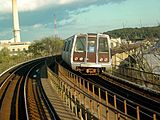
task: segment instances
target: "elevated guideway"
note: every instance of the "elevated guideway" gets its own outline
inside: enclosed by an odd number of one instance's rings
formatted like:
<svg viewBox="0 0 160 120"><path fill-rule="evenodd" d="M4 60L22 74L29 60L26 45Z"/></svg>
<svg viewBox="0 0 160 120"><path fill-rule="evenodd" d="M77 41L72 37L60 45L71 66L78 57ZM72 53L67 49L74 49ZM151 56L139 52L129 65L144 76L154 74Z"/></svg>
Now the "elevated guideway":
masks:
<svg viewBox="0 0 160 120"><path fill-rule="evenodd" d="M160 119L160 111L159 113L160 100L158 96L160 96L160 92L150 91L142 88L128 82L124 79L110 75L106 76L105 75L99 76L92 76L90 77L84 76L69 70L67 65L65 69L60 63L59 65L60 56L51 56L32 60L14 67L2 75L0 77L1 88L0 91L0 101L1 119L3 114L5 114L4 120L8 120L11 116L15 119L35 119L37 115L39 119L75 119L73 120L80 119L89 120L91 119L96 120L100 119L101 120L119 120L141 120L145 119L156 120Z"/></svg>

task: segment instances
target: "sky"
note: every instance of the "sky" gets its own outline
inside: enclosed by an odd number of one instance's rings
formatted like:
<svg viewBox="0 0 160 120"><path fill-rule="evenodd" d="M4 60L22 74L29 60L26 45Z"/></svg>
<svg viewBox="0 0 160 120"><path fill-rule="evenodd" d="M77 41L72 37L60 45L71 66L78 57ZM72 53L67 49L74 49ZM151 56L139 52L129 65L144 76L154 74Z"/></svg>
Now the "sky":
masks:
<svg viewBox="0 0 160 120"><path fill-rule="evenodd" d="M93 33L104 32L125 27L138 27L157 26L160 22L160 0L17 0L17 4L19 12L19 17L21 33L21 41L23 42L30 41L39 40L45 37L53 36L55 35L54 28L54 19L56 19L56 34L63 39L67 38L77 33ZM7 40L13 38L12 15L12 0L0 0L0 40Z"/></svg>

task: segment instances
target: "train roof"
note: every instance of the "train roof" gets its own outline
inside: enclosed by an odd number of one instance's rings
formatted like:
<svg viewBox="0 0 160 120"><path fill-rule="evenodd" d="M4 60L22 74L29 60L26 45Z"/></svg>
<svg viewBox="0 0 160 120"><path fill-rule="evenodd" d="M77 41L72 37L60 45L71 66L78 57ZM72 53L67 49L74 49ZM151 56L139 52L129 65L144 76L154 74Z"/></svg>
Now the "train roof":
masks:
<svg viewBox="0 0 160 120"><path fill-rule="evenodd" d="M108 34L101 33L78 33L76 34L75 34L70 37L66 39L64 40L66 40L75 36L87 36L85 35L93 36L93 37L97 35L98 34L102 35L106 35ZM109 36L110 35L108 35L108 36Z"/></svg>

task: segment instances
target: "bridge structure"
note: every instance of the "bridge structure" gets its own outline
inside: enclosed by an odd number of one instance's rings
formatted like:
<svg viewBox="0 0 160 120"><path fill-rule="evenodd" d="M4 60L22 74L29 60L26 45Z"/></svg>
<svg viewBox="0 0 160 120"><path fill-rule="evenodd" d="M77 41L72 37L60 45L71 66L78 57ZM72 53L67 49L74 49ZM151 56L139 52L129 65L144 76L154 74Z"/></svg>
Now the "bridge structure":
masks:
<svg viewBox="0 0 160 120"><path fill-rule="evenodd" d="M72 119L91 120L144 120L142 119L156 120L160 119L160 92L153 90L147 88L134 83L123 78L121 78L107 72L97 76L87 76L81 75L73 71L69 70L68 66L64 66L61 64L60 55L55 55L57 56L52 56L40 58L28 61L17 65L4 72L0 77L0 118L4 120L15 119L57 119L72 120ZM156 75L155 79L160 80L160 76ZM159 87L159 85L151 84L155 86Z"/></svg>
<svg viewBox="0 0 160 120"><path fill-rule="evenodd" d="M159 80L160 82L160 77L158 74L142 73L136 70L124 69L116 69L113 73L107 72L97 76L84 76L74 72L70 70L68 66L62 66L60 56L56 55L55 56L51 56L34 59L23 63L18 64L9 69L0 75L0 120L7 120L12 119L16 120L21 119L27 120L32 119L46 119L79 120L77 119L84 120L160 120L160 92L155 90L150 89L147 87L142 85L142 81L149 86L158 88L160 87ZM13 10L13 19L14 27L13 25L14 38L15 42L20 42L20 30L19 25L18 12L16 4L16 0L12 0ZM127 54L124 50L123 52L114 54L113 58L113 62L115 66L129 56L131 52L136 52L132 49ZM158 83L152 83L152 80L158 81ZM134 76L130 76L131 73ZM141 67L143 64L141 62ZM124 77L125 73L127 75Z"/></svg>

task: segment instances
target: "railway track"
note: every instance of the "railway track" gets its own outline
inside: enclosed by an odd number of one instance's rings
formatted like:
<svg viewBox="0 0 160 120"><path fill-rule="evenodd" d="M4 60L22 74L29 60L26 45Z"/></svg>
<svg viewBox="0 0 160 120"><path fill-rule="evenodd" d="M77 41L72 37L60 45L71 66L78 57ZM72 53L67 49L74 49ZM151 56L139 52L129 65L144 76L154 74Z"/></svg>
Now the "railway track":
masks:
<svg viewBox="0 0 160 120"><path fill-rule="evenodd" d="M104 81L109 82L113 84L118 87L119 86L122 88L128 90L126 91L130 91L136 94L144 97L150 99L156 103L160 104L160 97L159 99L160 92L152 89L149 89L146 87L141 86L129 81L115 76L107 73L103 73L100 75L98 76L104 80Z"/></svg>
<svg viewBox="0 0 160 120"><path fill-rule="evenodd" d="M106 110L107 113L108 109L113 112L109 112L110 115L104 115L106 114L101 113L97 113L96 117L101 119L103 118L97 115L99 114L103 114L102 116L105 116L106 118L115 120L120 119L124 119L129 118L127 119L150 120L156 120L160 119L160 107L159 109L160 103L160 93L155 91L148 90L136 85L133 82L132 84L123 80L120 78L107 74L102 74L98 76L86 76L79 74L76 72L67 71L71 69L69 68L62 68L60 64L59 71L59 76L65 76L65 79L71 81L74 85L79 87L85 92L86 96L91 96L88 98L91 102L92 101L98 97L99 102L98 103L102 105L101 110L103 107L104 111L103 112ZM91 105L86 105L84 109L84 110L88 110L92 115L93 113L93 106ZM112 118L107 116L111 116L112 115L118 117ZM64 85L64 87L68 86L70 85ZM101 102L105 100L105 103ZM111 114L114 113L115 113L115 115Z"/></svg>
<svg viewBox="0 0 160 120"><path fill-rule="evenodd" d="M11 69L5 74L1 76L0 83L0 112L0 119L3 120L7 120L12 119L16 120L21 119L25 120L34 119L58 119L58 117L54 111L53 113L53 109L43 90L40 80L40 73L41 67L45 65L47 59L46 58L42 58L40 59L34 60L23 64Z"/></svg>
<svg viewBox="0 0 160 120"><path fill-rule="evenodd" d="M149 91L136 86L109 74L102 74L99 76L85 76L72 72L67 69L63 68L60 64L55 64L50 67L55 69L49 72L49 81L44 80L41 82L42 73L45 73L46 64L49 64L51 61L55 63L55 57L51 58L43 58L39 60L31 61L11 69L7 73L0 77L0 119L6 120L13 119L22 119L26 120L30 119L66 119L70 117L71 120L76 118L72 116L76 115L79 119L108 120L127 120L156 120L160 119L160 98L160 94L153 91ZM70 115L66 112L65 113L66 117L64 118L64 111L62 108L66 110L65 105L68 105L68 109L69 107L74 114L74 115ZM57 114L55 108L61 113ZM57 100L61 97L62 101Z"/></svg>

